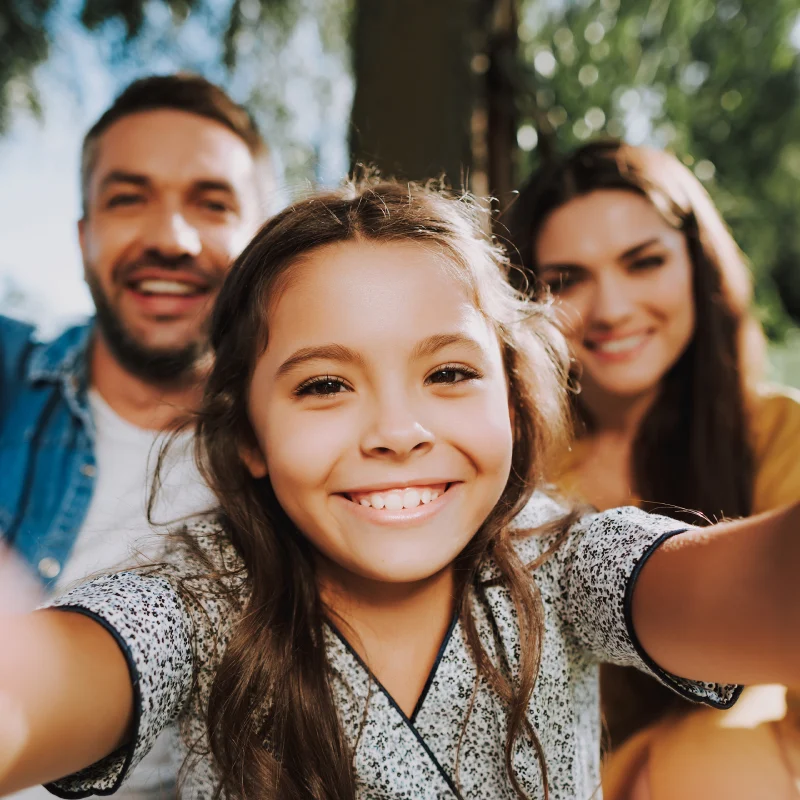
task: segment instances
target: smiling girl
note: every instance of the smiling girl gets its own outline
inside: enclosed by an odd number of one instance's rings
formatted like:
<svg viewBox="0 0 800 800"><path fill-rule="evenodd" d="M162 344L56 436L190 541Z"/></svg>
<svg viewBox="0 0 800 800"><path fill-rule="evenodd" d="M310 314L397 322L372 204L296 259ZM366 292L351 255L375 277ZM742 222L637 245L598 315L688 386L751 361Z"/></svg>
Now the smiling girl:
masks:
<svg viewBox="0 0 800 800"><path fill-rule="evenodd" d="M530 178L513 209L512 240L525 271L550 287L559 307L580 372L581 391L575 403L579 424L579 436L557 479L562 490L601 509L631 503L703 525L696 509L713 519L759 513L800 499L800 395L794 391L760 384L763 336L751 312L751 281L744 259L705 190L687 168L670 154L605 140L583 146L562 161L547 166ZM648 723L689 706L638 672L608 667L603 670L604 707L613 748ZM739 744L719 776L739 775L733 786L691 789L692 771L684 758L680 769L668 769L673 790L658 797L767 796L764 785L753 791L736 766L749 765L751 778L760 774L755 739L741 759ZM734 725L733 720L706 714L707 732L694 731L682 749L702 752L702 745L712 747L713 727ZM787 780L786 770L774 752L771 766ZM698 764L698 771L709 774L707 758Z"/></svg>
<svg viewBox="0 0 800 800"><path fill-rule="evenodd" d="M740 681L800 679L798 640L800 598L793 579L800 560L800 507L699 532L630 507L582 517L537 493L567 427L566 348L546 307L520 298L506 284L504 255L483 236L473 204L412 185L373 182L299 202L269 221L237 261L219 296L212 327L215 364L197 422L198 458L220 502L219 514L178 534L164 564L96 579L67 593L49 610L3 620L0 685L7 713L0 716L0 792L45 780L60 797L113 792L167 722L178 719L187 756L186 796L247 798L588 798L597 790L599 751L597 662L607 660L639 666L687 697L722 706L734 702Z"/></svg>

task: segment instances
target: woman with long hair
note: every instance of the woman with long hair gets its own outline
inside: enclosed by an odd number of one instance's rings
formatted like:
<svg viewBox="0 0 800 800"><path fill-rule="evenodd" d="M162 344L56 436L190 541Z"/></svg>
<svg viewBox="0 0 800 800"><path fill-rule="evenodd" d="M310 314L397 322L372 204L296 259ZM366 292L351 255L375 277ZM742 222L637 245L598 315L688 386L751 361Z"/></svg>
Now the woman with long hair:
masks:
<svg viewBox="0 0 800 800"><path fill-rule="evenodd" d="M761 384L764 337L751 309L751 279L744 258L703 186L677 158L661 151L602 140L582 147L562 160L545 165L526 182L507 219L514 259L521 268L514 282L531 292L545 288L555 297L574 357L576 442L553 476L562 492L602 509L629 503L701 525L720 519L747 516L798 500L800 492L800 394ZM610 768L616 767L613 752L633 734L670 713L687 709L685 700L635 671L609 667L603 669L602 694L612 753ZM704 797L684 787L671 796Z"/></svg>
<svg viewBox="0 0 800 800"><path fill-rule="evenodd" d="M219 295L210 332L215 358L196 425L199 464L220 501L218 513L177 533L163 564L98 578L70 591L50 609L0 621L0 794L43 780L63 797L113 793L168 721L178 720L187 757L183 792L197 799L326 800L540 798L589 800L599 786L598 661L638 665L692 699L728 706L739 695L739 680L800 680L795 633L800 629L800 594L793 575L800 564L800 506L702 531L631 507L587 516L537 493L568 428L566 346L546 306L516 294L505 280L507 258L482 232L475 203L414 185L370 182L300 201L269 220L234 265ZM702 587L689 602L677 583ZM754 660L744 644L760 648Z"/></svg>

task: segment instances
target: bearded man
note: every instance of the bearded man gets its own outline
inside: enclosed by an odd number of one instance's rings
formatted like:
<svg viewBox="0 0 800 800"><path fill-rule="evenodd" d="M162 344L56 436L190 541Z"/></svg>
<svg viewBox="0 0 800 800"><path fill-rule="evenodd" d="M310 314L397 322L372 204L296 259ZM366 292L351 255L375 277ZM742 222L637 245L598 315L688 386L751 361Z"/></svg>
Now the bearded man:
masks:
<svg viewBox="0 0 800 800"><path fill-rule="evenodd" d="M170 451L162 485L148 519L148 497L161 437L181 415L197 407L209 363L208 322L213 303L228 269L260 224L274 187L268 150L249 114L216 86L195 75L147 77L128 86L84 138L81 165L83 216L77 225L86 278L97 312L87 324L70 329L50 343L38 342L31 326L0 316L0 538L30 564L47 592L57 591L91 572L112 568L130 559L134 551L151 552L156 545L151 521L168 523L208 509L214 502L194 466L190 437L181 437ZM145 779L137 796L150 792Z"/></svg>

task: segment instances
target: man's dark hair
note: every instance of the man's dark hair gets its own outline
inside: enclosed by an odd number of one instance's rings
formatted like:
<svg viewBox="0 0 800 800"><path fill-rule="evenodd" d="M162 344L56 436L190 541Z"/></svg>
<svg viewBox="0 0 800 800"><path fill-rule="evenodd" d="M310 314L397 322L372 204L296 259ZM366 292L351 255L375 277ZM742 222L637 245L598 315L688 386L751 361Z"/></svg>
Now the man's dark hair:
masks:
<svg viewBox="0 0 800 800"><path fill-rule="evenodd" d="M213 120L225 126L245 142L265 180L272 178L271 162L269 149L259 132L253 118L245 108L235 102L219 87L200 76L186 73L152 76L137 80L126 88L87 133L83 141L81 163L81 185L83 213L87 214L89 183L97 158L99 140L103 133L116 122L129 115L154 110L170 110L183 111Z"/></svg>

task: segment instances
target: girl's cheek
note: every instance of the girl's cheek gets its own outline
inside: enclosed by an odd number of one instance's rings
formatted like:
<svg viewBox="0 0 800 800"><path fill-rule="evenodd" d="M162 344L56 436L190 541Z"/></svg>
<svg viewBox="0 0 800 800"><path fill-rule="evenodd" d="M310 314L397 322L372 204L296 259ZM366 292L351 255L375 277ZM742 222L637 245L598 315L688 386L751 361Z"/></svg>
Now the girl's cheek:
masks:
<svg viewBox="0 0 800 800"><path fill-rule="evenodd" d="M314 414L301 415L303 418L276 424L267 447L267 463L273 483L287 480L294 484L307 488L311 488L323 480L329 472L332 464L338 459L347 445L347 433L346 426L342 424L335 424L319 419L325 412L319 412L315 421Z"/></svg>
<svg viewBox="0 0 800 800"><path fill-rule="evenodd" d="M513 444L513 435L507 390L504 385L497 384L491 390L464 401L459 409L449 408L439 416L440 430L444 435L440 437L456 444L482 473L503 473L510 464Z"/></svg>

